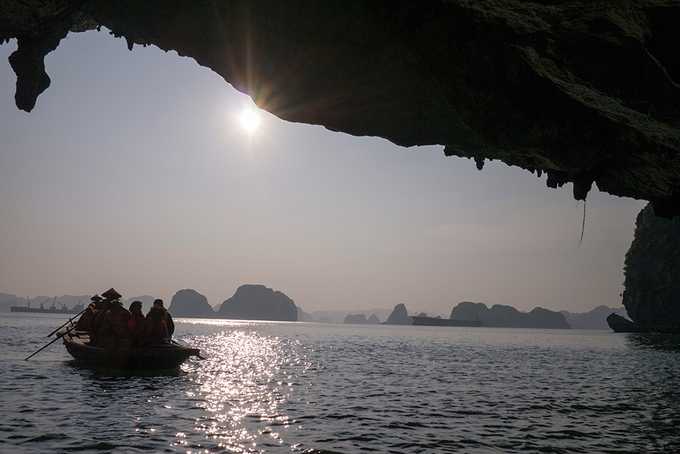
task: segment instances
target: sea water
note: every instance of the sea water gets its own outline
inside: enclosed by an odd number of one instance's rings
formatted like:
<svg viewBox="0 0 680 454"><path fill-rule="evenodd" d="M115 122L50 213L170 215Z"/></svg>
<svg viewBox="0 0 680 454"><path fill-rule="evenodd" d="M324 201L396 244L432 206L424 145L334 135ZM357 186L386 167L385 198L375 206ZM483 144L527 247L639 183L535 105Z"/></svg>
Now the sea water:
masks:
<svg viewBox="0 0 680 454"><path fill-rule="evenodd" d="M86 369L75 364L59 342L27 362L23 358L46 342L44 336L61 323L63 315L1 314L0 323L0 452L391 452L395 453L428 452L499 453L514 452L594 453L599 452L680 452L680 342L674 338L597 331L346 325L178 319L176 337L201 348L207 360L192 359L175 372L127 374L119 371Z"/></svg>

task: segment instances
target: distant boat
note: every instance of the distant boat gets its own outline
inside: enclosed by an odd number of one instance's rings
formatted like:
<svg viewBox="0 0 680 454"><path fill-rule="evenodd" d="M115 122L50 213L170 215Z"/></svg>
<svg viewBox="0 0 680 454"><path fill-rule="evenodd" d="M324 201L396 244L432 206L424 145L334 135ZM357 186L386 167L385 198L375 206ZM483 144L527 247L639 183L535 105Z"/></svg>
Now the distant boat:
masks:
<svg viewBox="0 0 680 454"><path fill-rule="evenodd" d="M51 306L47 308L45 308L42 302L39 307L30 307L30 300L27 299L27 306L11 306L10 309L11 312L25 313L41 313L64 314L76 314L80 312L84 309L84 304L79 304L72 306L74 307L69 308L62 304L61 308L57 308L53 302Z"/></svg>
<svg viewBox="0 0 680 454"><path fill-rule="evenodd" d="M481 321L474 321L460 320L440 318L435 317L417 316L411 317L413 321L413 325L428 326L438 326L461 327L477 327L481 326Z"/></svg>

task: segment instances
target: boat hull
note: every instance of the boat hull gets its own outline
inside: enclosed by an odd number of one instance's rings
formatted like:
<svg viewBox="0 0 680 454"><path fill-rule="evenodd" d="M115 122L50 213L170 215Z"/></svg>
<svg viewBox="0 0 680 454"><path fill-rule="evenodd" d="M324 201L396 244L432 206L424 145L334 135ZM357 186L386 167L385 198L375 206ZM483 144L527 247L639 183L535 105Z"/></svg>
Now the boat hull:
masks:
<svg viewBox="0 0 680 454"><path fill-rule="evenodd" d="M136 348L120 349L106 349L88 344L89 336L85 333L76 333L63 336L65 348L77 362L90 366L103 367L109 367L119 369L152 370L175 369L192 356L199 356L199 350L183 346L176 343L154 345Z"/></svg>

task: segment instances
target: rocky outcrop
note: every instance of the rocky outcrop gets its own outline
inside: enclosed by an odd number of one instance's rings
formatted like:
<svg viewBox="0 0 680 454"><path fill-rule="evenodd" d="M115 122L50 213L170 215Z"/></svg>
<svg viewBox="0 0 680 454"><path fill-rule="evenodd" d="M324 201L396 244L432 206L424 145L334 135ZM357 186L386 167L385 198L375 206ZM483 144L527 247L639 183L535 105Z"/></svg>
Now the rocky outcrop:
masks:
<svg viewBox="0 0 680 454"><path fill-rule="evenodd" d="M412 319L408 314L408 312L404 304L397 304L394 308L392 312L388 317L384 324L393 325L410 325L413 323Z"/></svg>
<svg viewBox="0 0 680 454"><path fill-rule="evenodd" d="M488 312L488 307L483 303L478 303L465 301L457 304L452 310L449 318L457 320L474 321L481 321L480 314Z"/></svg>
<svg viewBox="0 0 680 454"><path fill-rule="evenodd" d="M607 324L613 331L623 333L635 333L646 332L647 330L638 324L631 321L617 314L613 313L606 318Z"/></svg>
<svg viewBox="0 0 680 454"><path fill-rule="evenodd" d="M217 312L217 315L222 318L258 320L298 321L298 313L297 308L293 300L280 291L276 291L263 285L251 285L250 284L240 286L232 297L224 301Z"/></svg>
<svg viewBox="0 0 680 454"><path fill-rule="evenodd" d="M184 289L176 292L171 301L171 303L168 309L171 314L176 317L196 317L203 318L215 316L215 311L209 303L206 297L195 290L191 289Z"/></svg>
<svg viewBox="0 0 680 454"><path fill-rule="evenodd" d="M481 326L492 327L536 328L566 329L570 328L564 317L561 313L538 307L527 313L521 312L511 306L505 305L495 305L489 308L483 303L462 302L452 309L450 319L455 320L480 322Z"/></svg>
<svg viewBox="0 0 680 454"><path fill-rule="evenodd" d="M518 2L514 0L424 0L260 1L126 0L6 0L0 3L0 41L17 37L18 49L9 59L17 75L16 105L31 111L38 95L50 85L43 59L68 32L105 26L129 45L154 45L194 59L252 97L260 107L286 120L320 125L355 135L381 136L400 145L444 144L445 154L472 158L481 170L486 159L497 159L539 174L547 172L547 186L556 187L572 181L575 199L584 199L593 183L608 193L651 200L658 215L680 215L680 55L675 47L680 38L680 3L666 0L623 1Z"/></svg>
<svg viewBox="0 0 680 454"><path fill-rule="evenodd" d="M571 328L576 329L592 329L594 330L607 329L609 326L607 322L607 317L611 314L615 314L619 316L625 316L626 314L625 308L614 308L601 305L589 311L581 313L576 313L565 311L561 311Z"/></svg>
<svg viewBox="0 0 680 454"><path fill-rule="evenodd" d="M536 307L527 314L528 321L525 327L536 328L569 329L570 326L561 312L552 311L541 307Z"/></svg>
<svg viewBox="0 0 680 454"><path fill-rule="evenodd" d="M680 217L669 220L654 216L651 206L647 206L637 215L635 235L630 248L625 257L623 304L632 321L645 331L680 332Z"/></svg>
<svg viewBox="0 0 680 454"><path fill-rule="evenodd" d="M367 322L367 323L372 324L380 324L380 320L377 316L376 314L372 314L368 317Z"/></svg>

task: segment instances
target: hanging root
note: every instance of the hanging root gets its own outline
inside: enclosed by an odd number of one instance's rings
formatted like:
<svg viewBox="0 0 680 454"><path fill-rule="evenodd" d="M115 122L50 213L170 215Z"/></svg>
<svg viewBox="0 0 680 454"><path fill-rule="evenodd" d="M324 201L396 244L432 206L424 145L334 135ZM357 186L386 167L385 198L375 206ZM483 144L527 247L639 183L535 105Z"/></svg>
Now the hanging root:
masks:
<svg viewBox="0 0 680 454"><path fill-rule="evenodd" d="M582 243L584 235L586 216L586 201L584 198L583 203L583 210L582 223L582 227L578 246L580 247Z"/></svg>

